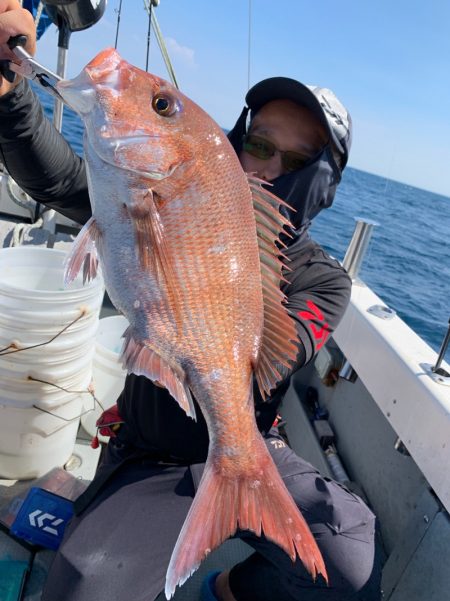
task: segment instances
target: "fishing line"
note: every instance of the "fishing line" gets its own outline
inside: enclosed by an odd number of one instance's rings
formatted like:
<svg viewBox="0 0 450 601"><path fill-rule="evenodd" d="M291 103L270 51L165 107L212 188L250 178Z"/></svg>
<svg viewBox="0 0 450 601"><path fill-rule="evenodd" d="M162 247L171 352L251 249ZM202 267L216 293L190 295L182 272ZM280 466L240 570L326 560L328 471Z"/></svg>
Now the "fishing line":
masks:
<svg viewBox="0 0 450 601"><path fill-rule="evenodd" d="M251 66L250 68L251 60L251 32L252 10L252 5L251 0L249 0L248 3L248 46L247 69L247 78L248 82L247 85L247 89L251 88L250 87L250 72Z"/></svg>
<svg viewBox="0 0 450 601"><path fill-rule="evenodd" d="M71 322L49 340L45 342L32 345L27 347L17 348L15 344L12 343L0 350L0 356L2 356L36 348L49 344L52 342L85 315L86 311L83 309L80 315ZM15 350L7 350L12 348Z"/></svg>
<svg viewBox="0 0 450 601"><path fill-rule="evenodd" d="M149 59L150 45L151 31L152 23L153 5L153 1L151 0L148 3L148 8L147 6L148 14L148 22L147 41L146 60L146 64L145 69L147 73L148 71Z"/></svg>
<svg viewBox="0 0 450 601"><path fill-rule="evenodd" d="M117 14L117 20L116 31L115 44L114 48L117 50L118 39L120 23L121 15L122 4L122 0L120 0L119 5L119 10L115 9L115 11Z"/></svg>

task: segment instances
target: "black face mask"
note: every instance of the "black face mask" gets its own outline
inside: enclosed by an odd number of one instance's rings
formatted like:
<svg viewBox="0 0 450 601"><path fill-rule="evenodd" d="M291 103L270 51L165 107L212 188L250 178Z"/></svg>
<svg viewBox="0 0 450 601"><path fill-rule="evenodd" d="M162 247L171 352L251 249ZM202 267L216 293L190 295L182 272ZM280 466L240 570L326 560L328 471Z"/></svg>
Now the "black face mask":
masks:
<svg viewBox="0 0 450 601"><path fill-rule="evenodd" d="M290 205L294 210L290 210L285 207L281 207L281 212L290 220L293 226L291 233L297 239L305 234L313 219L322 209L330 207L335 197L336 188L340 181L341 175L333 157L330 147L327 145L314 162L297 171L282 175L272 181L270 185L266 185L267 189ZM288 238L283 237L285 243L290 243Z"/></svg>
<svg viewBox="0 0 450 601"><path fill-rule="evenodd" d="M288 245L306 236L312 219L323 209L332 205L336 190L341 178L341 173L334 159L329 143L314 161L300 170L282 175L272 181L270 185L266 185L267 189L280 198L286 201L295 211L282 207L281 212L290 219L293 226L291 233L293 239L282 235L283 242ZM228 133L228 137L238 156L242 149L242 142L246 129L247 114L249 109L245 107L232 130Z"/></svg>

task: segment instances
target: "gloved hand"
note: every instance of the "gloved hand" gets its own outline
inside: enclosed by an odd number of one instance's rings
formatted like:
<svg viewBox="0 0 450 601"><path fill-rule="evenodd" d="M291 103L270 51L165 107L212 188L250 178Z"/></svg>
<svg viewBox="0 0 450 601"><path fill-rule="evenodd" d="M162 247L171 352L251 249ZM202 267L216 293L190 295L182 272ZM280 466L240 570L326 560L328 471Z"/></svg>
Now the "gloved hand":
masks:
<svg viewBox="0 0 450 601"><path fill-rule="evenodd" d="M34 55L36 48L36 29L33 17L29 11L21 8L18 0L0 0L0 60L12 60L18 62L14 54L7 45L8 40L12 37L21 34L27 36L27 43L25 48L30 54ZM16 75L14 82L10 83L4 78L0 76L0 96L4 95L16 86L20 82L21 77Z"/></svg>
<svg viewBox="0 0 450 601"><path fill-rule="evenodd" d="M103 412L97 420L96 423L97 430L102 436L115 437L118 430L124 421L120 415L117 404L116 404ZM91 447L95 449L99 446L98 434L92 438Z"/></svg>

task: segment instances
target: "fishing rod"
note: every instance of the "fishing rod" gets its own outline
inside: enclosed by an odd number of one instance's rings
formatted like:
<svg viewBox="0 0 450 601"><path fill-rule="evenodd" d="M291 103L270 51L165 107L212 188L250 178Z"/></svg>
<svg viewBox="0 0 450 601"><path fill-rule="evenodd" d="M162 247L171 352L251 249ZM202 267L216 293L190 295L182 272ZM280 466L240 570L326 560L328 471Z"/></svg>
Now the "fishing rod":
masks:
<svg viewBox="0 0 450 601"><path fill-rule="evenodd" d="M151 26L156 36L157 41L167 70L172 83L178 90L179 87L175 73L165 44L163 36L159 27L158 21L157 20L156 15L152 10L151 22ZM150 12L151 6L156 7L159 5L159 0L144 0L144 5L147 11Z"/></svg>
<svg viewBox="0 0 450 601"><path fill-rule="evenodd" d="M115 43L114 47L117 51L118 38L120 25L121 14L122 6L122 0L120 0L118 11L116 8L115 10L117 13L117 19L116 32Z"/></svg>
<svg viewBox="0 0 450 601"><path fill-rule="evenodd" d="M149 58L151 33L152 22L153 6L157 6L159 4L159 0L152 0L148 2L146 8L148 12L148 23L147 40L146 63L145 69L148 73ZM144 3L145 6L145 0Z"/></svg>

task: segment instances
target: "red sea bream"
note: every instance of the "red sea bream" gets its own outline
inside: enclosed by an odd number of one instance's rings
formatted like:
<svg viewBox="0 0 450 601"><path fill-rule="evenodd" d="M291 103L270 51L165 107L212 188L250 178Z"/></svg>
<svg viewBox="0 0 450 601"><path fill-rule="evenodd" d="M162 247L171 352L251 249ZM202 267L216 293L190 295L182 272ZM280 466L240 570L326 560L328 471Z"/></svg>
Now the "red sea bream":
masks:
<svg viewBox="0 0 450 601"><path fill-rule="evenodd" d="M288 364L296 358L296 328L285 307L280 287L282 265L275 241L286 222L279 212L280 201L264 190L256 179L246 177L237 157L222 130L202 109L165 81L128 64L111 48L94 58L76 79L58 84L58 91L85 122L84 142L92 216L78 236L67 265L66 281L71 281L82 268L87 279L95 276L98 258L110 298L131 324L125 335L123 360L129 370L163 384L189 416L195 418L191 394L197 399L207 422L210 440L209 453L202 481L180 534L167 570L166 595L169 599L209 553L240 528L264 534L294 559L298 555L314 578L318 572L326 578L326 569L314 538L283 483L255 423L252 383L254 375L264 395L280 380L276 363Z"/></svg>

